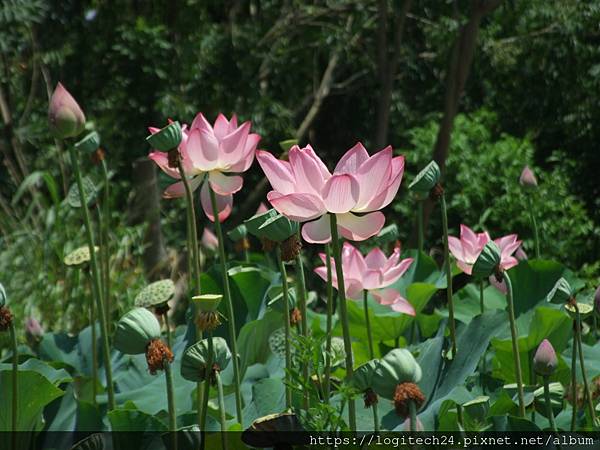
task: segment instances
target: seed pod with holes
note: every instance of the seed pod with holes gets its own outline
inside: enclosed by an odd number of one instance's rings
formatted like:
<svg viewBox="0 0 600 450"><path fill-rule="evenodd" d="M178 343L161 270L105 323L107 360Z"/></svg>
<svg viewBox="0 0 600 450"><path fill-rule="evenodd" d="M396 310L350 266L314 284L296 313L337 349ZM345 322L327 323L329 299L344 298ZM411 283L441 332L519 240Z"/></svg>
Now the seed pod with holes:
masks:
<svg viewBox="0 0 600 450"><path fill-rule="evenodd" d="M159 307L165 305L173 296L175 292L175 285L171 279L164 279L151 283L142 289L137 295L134 301L135 306L148 308L153 307Z"/></svg>

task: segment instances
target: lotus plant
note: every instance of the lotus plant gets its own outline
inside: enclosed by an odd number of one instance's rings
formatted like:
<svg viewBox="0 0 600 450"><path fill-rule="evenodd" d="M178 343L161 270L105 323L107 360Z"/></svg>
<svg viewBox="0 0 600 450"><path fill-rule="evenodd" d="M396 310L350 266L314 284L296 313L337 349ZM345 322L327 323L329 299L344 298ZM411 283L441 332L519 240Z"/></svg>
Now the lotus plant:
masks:
<svg viewBox="0 0 600 450"><path fill-rule="evenodd" d="M537 222L531 196L532 193L538 189L538 183L535 174L528 166L525 166L520 176L519 181L525 192L527 199L527 205L530 216L530 219L534 234L535 248L535 252L536 258L540 259L540 242Z"/></svg>
<svg viewBox="0 0 600 450"><path fill-rule="evenodd" d="M332 243L334 260L336 264L341 319L346 351L346 371L348 379L352 379L353 365L339 239L339 234L350 240L361 241L377 234L385 223L385 216L379 211L391 202L399 189L404 170L404 156L393 157L390 145L371 157L360 142L343 155L332 174L310 145L302 148L295 144L289 151L289 161L278 160L269 152L257 151L257 159L273 189L266 197L275 209L292 220L305 223L302 228L302 237L309 243ZM356 428L355 404L350 400L349 407L350 426Z"/></svg>

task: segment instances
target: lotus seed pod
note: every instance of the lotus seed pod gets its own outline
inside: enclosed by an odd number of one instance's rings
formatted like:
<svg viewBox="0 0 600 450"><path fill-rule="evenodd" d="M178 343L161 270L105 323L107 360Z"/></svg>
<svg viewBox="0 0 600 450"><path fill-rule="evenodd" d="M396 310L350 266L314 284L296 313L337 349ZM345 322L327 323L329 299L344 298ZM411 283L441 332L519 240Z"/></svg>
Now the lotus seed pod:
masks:
<svg viewBox="0 0 600 450"><path fill-rule="evenodd" d="M483 422L486 418L490 408L489 396L479 396L474 399L463 404L462 406L465 411L469 414L469 416L481 422Z"/></svg>
<svg viewBox="0 0 600 450"><path fill-rule="evenodd" d="M207 312L212 312L216 311L224 296L220 294L205 294L192 297L192 301L198 311Z"/></svg>
<svg viewBox="0 0 600 450"><path fill-rule="evenodd" d="M547 302L558 304L563 304L569 301L573 296L573 291L569 283L565 278L561 277L555 284L551 291L549 293L546 298Z"/></svg>
<svg viewBox="0 0 600 450"><path fill-rule="evenodd" d="M93 131L85 136L85 137L75 144L75 148L80 151L84 152L89 153L93 152L99 148L100 144L100 138L99 134L95 131Z"/></svg>
<svg viewBox="0 0 600 450"><path fill-rule="evenodd" d="M244 221L247 232L259 238L269 238L269 236L266 236L264 230L260 230L261 225L271 218L275 217L279 214L275 209L271 209L263 213L257 214L250 218Z"/></svg>
<svg viewBox="0 0 600 450"><path fill-rule="evenodd" d="M343 338L337 337L335 336L331 338L331 367L337 367L345 364L346 354L344 342Z"/></svg>
<svg viewBox="0 0 600 450"><path fill-rule="evenodd" d="M0 285L0 307L2 307L6 305L7 299L7 295L4 287L1 282Z"/></svg>
<svg viewBox="0 0 600 450"><path fill-rule="evenodd" d="M373 378L373 388L377 394L388 399L393 399L397 385L407 382L412 383L417 383L420 381L422 374L421 368L409 350L405 349L394 349L380 359Z"/></svg>
<svg viewBox="0 0 600 450"><path fill-rule="evenodd" d="M537 189L538 185L537 180L534 173L529 167L530 166L525 166L521 174L519 179L519 183L527 190L533 190Z"/></svg>
<svg viewBox="0 0 600 450"><path fill-rule="evenodd" d="M91 256L88 245L77 248L65 256L63 261L65 265L70 266L81 266L89 263L91 259ZM99 251L99 247L93 246L96 253Z"/></svg>
<svg viewBox="0 0 600 450"><path fill-rule="evenodd" d="M352 385L361 392L364 392L368 389L372 388L373 382L373 378L375 375L375 371L378 365L378 360L371 360L356 368L353 374Z"/></svg>
<svg viewBox="0 0 600 450"><path fill-rule="evenodd" d="M208 339L204 339L189 347L184 353L181 364L181 373L182 377L189 381L200 382L205 381L210 373L214 370L224 370L228 365L232 356L225 339L218 337L212 338L213 346L213 357L212 362L213 366L209 368L207 367L209 355Z"/></svg>
<svg viewBox="0 0 600 450"><path fill-rule="evenodd" d="M269 335L268 341L269 347L272 353L276 356L281 359L285 359L285 340L286 342L285 327L280 328L275 330ZM295 351L292 347L292 353Z"/></svg>
<svg viewBox="0 0 600 450"><path fill-rule="evenodd" d="M533 368L536 373L541 376L550 376L556 369L558 365L557 357L554 349L551 343L546 339L544 339L537 349L533 359Z"/></svg>
<svg viewBox="0 0 600 450"><path fill-rule="evenodd" d="M97 195L97 191L96 187L94 183L89 177L85 176L82 180L84 195L88 205L89 206L93 205L96 199ZM80 208L82 205L78 185L75 183L71 185L67 194L67 203L73 208Z"/></svg>
<svg viewBox="0 0 600 450"><path fill-rule="evenodd" d="M549 384L550 401L551 407L555 416L561 412L564 404L565 394L563 385L559 382L553 382ZM534 391L534 406L536 411L547 418L547 412L546 401L544 391L544 387L542 386Z"/></svg>
<svg viewBox="0 0 600 450"><path fill-rule="evenodd" d="M137 295L134 301L135 307L150 307L162 305L168 302L173 296L175 292L175 285L171 279L164 279L151 283L142 289Z"/></svg>
<svg viewBox="0 0 600 450"><path fill-rule="evenodd" d="M147 136L146 140L153 148L163 152L167 152L178 147L182 139L182 130L179 122L175 121L170 123L166 126L155 133Z"/></svg>
<svg viewBox="0 0 600 450"><path fill-rule="evenodd" d="M152 340L159 339L161 335L161 327L155 315L147 309L138 307L128 312L119 321L114 336L114 347L121 352L127 354L141 354L145 353L148 345Z"/></svg>
<svg viewBox="0 0 600 450"><path fill-rule="evenodd" d="M594 308L591 304L576 302L574 303L568 303L564 305L565 310L572 319L576 319L578 310L581 318L582 319L589 317L593 312ZM586 324L581 324L584 325Z"/></svg>
<svg viewBox="0 0 600 450"><path fill-rule="evenodd" d="M438 165L435 161L432 161L420 171L412 182L409 186L409 189L416 192L420 194L428 194L434 187L439 181L441 174L440 169Z"/></svg>
<svg viewBox="0 0 600 450"><path fill-rule="evenodd" d="M241 224L227 233L228 237L234 242L236 242L246 238L248 232L245 224Z"/></svg>
<svg viewBox="0 0 600 450"><path fill-rule="evenodd" d="M59 81L51 97L48 112L49 127L52 133L58 138L63 139L77 136L83 131L85 123L85 115L78 104L69 92L65 88Z"/></svg>
<svg viewBox="0 0 600 450"><path fill-rule="evenodd" d="M472 275L477 278L486 278L493 274L501 261L501 252L498 246L492 241L486 242L486 244L472 267Z"/></svg>

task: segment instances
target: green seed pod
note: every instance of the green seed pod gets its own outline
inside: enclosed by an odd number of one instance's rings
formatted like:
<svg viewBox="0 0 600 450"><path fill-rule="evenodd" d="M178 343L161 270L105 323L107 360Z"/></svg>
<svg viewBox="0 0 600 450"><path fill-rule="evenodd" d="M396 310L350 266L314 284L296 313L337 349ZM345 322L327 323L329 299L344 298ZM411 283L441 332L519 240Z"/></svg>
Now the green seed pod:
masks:
<svg viewBox="0 0 600 450"><path fill-rule="evenodd" d="M79 151L86 152L90 153L98 149L100 145L100 138L99 134L95 131L94 131L86 135L83 139L82 139L75 144L75 148Z"/></svg>
<svg viewBox="0 0 600 450"><path fill-rule="evenodd" d="M241 224L227 233L228 237L234 242L236 242L246 237L247 235L247 229L246 225L242 224Z"/></svg>
<svg viewBox="0 0 600 450"><path fill-rule="evenodd" d="M287 139L289 140L284 140L279 142L279 145L283 152L288 152L294 145L298 145L298 140L296 139Z"/></svg>
<svg viewBox="0 0 600 450"><path fill-rule="evenodd" d="M136 307L149 307L161 305L168 302L171 299L175 292L175 285L171 279L164 279L151 283L141 290L136 297L134 303Z"/></svg>
<svg viewBox="0 0 600 450"><path fill-rule="evenodd" d="M2 307L6 305L7 299L7 295L4 287L1 282L0 285L0 307Z"/></svg>
<svg viewBox="0 0 600 450"><path fill-rule="evenodd" d="M573 296L573 291L569 283L565 278L561 277L555 284L551 291L549 293L546 298L547 302L558 304L563 304L569 301Z"/></svg>
<svg viewBox="0 0 600 450"><path fill-rule="evenodd" d="M123 353L128 354L142 354L146 352L146 348L150 341L161 338L161 329L160 324L154 314L145 308L135 308L122 316L119 321L114 336L114 347Z"/></svg>
<svg viewBox="0 0 600 450"><path fill-rule="evenodd" d="M384 358L380 359L373 378L373 388L376 393L382 397L393 400L396 387L399 384L408 382L417 384L421 379L422 373L420 366L408 349L394 349L384 356Z"/></svg>
<svg viewBox="0 0 600 450"><path fill-rule="evenodd" d="M440 169L438 165L435 161L431 161L427 166L420 171L412 182L409 186L409 189L414 191L420 194L428 194L431 190L439 181L441 174Z"/></svg>
<svg viewBox="0 0 600 450"><path fill-rule="evenodd" d="M223 295L217 294L205 294L192 297L192 300L195 306L197 311L202 312L212 312L216 311L219 305L223 298Z"/></svg>
<svg viewBox="0 0 600 450"><path fill-rule="evenodd" d="M258 233L262 235L258 237L265 237L276 242L283 242L291 236L297 233L299 226L298 222L292 221L283 215L279 214L266 220L265 220L263 224L259 226Z"/></svg>
<svg viewBox="0 0 600 450"><path fill-rule="evenodd" d="M82 179L83 190L88 206L92 205L95 201L97 196L97 191L96 187L94 183L89 177L85 176ZM73 183L69 189L67 196L67 203L73 208L80 208L82 205L80 197L78 185Z"/></svg>
<svg viewBox="0 0 600 450"><path fill-rule="evenodd" d="M565 310L572 319L576 319L576 313L578 309L581 319L589 317L593 312L593 306L589 304L585 303L576 302L577 308L576 310L575 305L568 303L564 305Z"/></svg>
<svg viewBox="0 0 600 450"><path fill-rule="evenodd" d="M157 132L146 137L146 140L153 148L163 152L167 152L178 147L182 139L182 131L179 122L176 121L169 124Z"/></svg>
<svg viewBox="0 0 600 450"><path fill-rule="evenodd" d="M88 245L77 248L65 256L63 261L65 265L70 266L81 266L89 263L91 259L91 256ZM96 253L99 251L99 247L93 246Z"/></svg>
<svg viewBox="0 0 600 450"><path fill-rule="evenodd" d="M562 411L564 403L564 388L560 382L549 383L550 401L551 407L555 416L556 416ZM536 411L547 418L547 409L543 386L534 391L534 406Z"/></svg>
<svg viewBox="0 0 600 450"><path fill-rule="evenodd" d="M260 232L259 228L269 219L278 215L277 211L275 209L271 209L263 213L255 215L249 219L245 220L244 223L246 227L247 232L259 238L263 238L266 237L270 239L270 236L264 236L264 230Z"/></svg>
<svg viewBox="0 0 600 450"><path fill-rule="evenodd" d="M352 380L352 385L361 392L363 392L372 387L376 369L378 365L378 360L370 360L355 369Z"/></svg>
<svg viewBox="0 0 600 450"><path fill-rule="evenodd" d="M486 418L490 408L489 396L479 396L474 399L463 404L462 406L469 416L478 421L483 422Z"/></svg>
<svg viewBox="0 0 600 450"><path fill-rule="evenodd" d="M498 246L493 241L489 241L484 247L472 268L472 275L477 278L486 278L493 274L501 261L501 252Z"/></svg>
<svg viewBox="0 0 600 450"><path fill-rule="evenodd" d="M207 368L209 354L208 343L208 339L204 339L189 347L184 353L181 364L181 376L187 380L195 382L201 382L206 380L209 370L212 371L215 364L221 372L228 366L232 356L225 339L218 337L212 338L214 352L212 361L213 367Z"/></svg>

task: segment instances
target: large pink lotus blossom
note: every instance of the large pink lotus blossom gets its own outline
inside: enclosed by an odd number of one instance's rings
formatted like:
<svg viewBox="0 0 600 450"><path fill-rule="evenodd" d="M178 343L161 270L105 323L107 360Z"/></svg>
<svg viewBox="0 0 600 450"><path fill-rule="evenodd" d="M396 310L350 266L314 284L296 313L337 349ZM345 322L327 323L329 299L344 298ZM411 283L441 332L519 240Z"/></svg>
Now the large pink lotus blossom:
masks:
<svg viewBox="0 0 600 450"><path fill-rule="evenodd" d="M404 171L404 156L393 157L390 145L371 157L361 143L357 143L339 161L332 174L310 146L302 148L296 145L289 150L289 161L278 160L270 153L263 151L257 151L257 159L273 188L267 195L268 200L277 211L294 221L307 222L302 229L303 238L310 243L326 243L331 241L329 213L336 215L339 234L350 240L361 241L377 234L385 223L385 216L379 211L390 203L398 191Z"/></svg>
<svg viewBox="0 0 600 450"><path fill-rule="evenodd" d="M245 122L239 126L235 115L229 120L220 113L212 126L200 112L195 118L189 128L185 125L182 126L182 140L179 146L183 169L190 182L191 189L195 190L202 185L200 196L202 207L208 218L214 222L214 217L210 197L209 185L215 192L217 200L218 217L221 222L231 214L233 200L233 194L242 188L244 178L235 174L247 171L253 162L260 135L250 133L251 122ZM177 179L182 179L178 169L169 167L167 153L154 151L148 155L167 175ZM180 181L168 187L162 195L166 198L175 198L185 195L184 183ZM156 128L150 128L151 134L159 130ZM209 183L202 183L206 177Z"/></svg>
<svg viewBox="0 0 600 450"><path fill-rule="evenodd" d="M378 303L388 306L393 310L415 316L415 311L412 305L396 290L388 287L395 282L403 275L413 262L413 258L400 259L400 250L398 246L388 259L382 250L377 247L373 249L364 257L357 248L345 241L342 250L342 263L346 297L352 299L358 299L362 298L364 290L368 290ZM325 265L313 269L323 280L327 281L327 269ZM337 278L334 259L331 257L332 275L332 285L337 288ZM321 259L326 265L326 256L323 252L319 254Z"/></svg>
<svg viewBox="0 0 600 450"><path fill-rule="evenodd" d="M470 275L472 272L472 267L485 246L491 239L490 235L486 232L476 233L466 225L461 224L460 229L460 239L453 236L448 236L448 243L450 251L456 260L459 268L465 273ZM517 234L512 234L493 240L501 250L501 258L500 267L505 270L512 268L518 264L518 259L511 255L521 246L521 241L517 240Z"/></svg>

